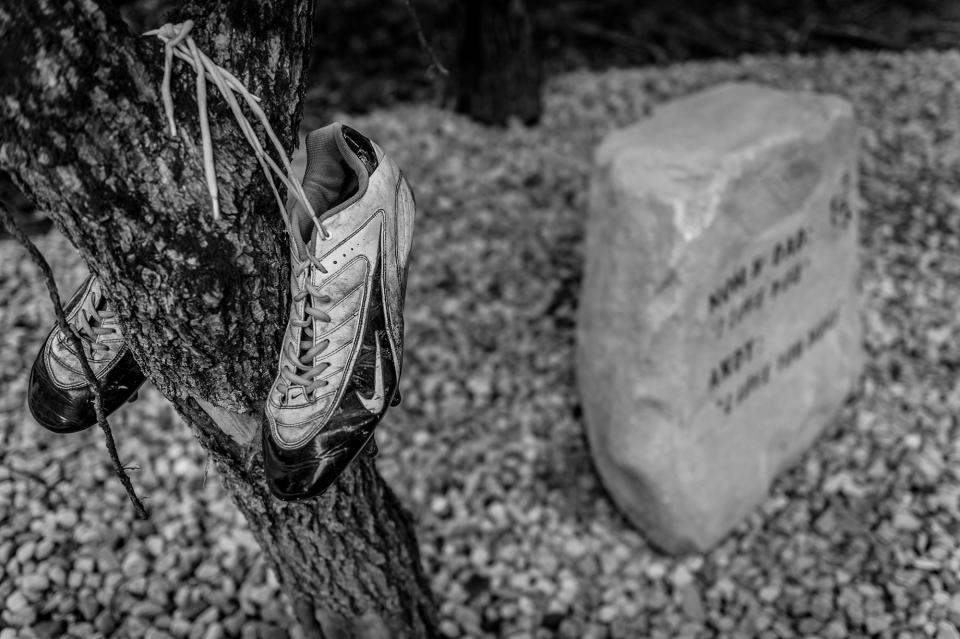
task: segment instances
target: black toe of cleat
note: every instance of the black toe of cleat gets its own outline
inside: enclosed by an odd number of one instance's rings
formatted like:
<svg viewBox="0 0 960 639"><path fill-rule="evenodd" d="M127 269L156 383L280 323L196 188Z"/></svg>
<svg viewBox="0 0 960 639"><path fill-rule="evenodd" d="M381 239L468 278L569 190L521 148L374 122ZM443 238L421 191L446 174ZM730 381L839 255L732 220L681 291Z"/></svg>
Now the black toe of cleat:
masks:
<svg viewBox="0 0 960 639"><path fill-rule="evenodd" d="M368 428L348 429L332 429L328 432L322 431L308 443L293 450L287 450L278 446L268 434L268 427L263 432L264 464L267 482L273 494L279 499L286 501L303 500L321 495L335 482L348 466L367 446L373 439L375 423Z"/></svg>
<svg viewBox="0 0 960 639"><path fill-rule="evenodd" d="M67 390L59 387L52 378L43 357L37 357L31 371L28 387L28 406L32 415L40 425L53 432L63 434L81 431L96 423L96 417L92 393L87 386Z"/></svg>
<svg viewBox="0 0 960 639"><path fill-rule="evenodd" d="M45 428L55 433L66 434L82 431L97 423L93 393L88 384L66 389L54 381L47 367L46 358L41 356L36 359L30 374L28 389L28 406L36 421ZM104 413L108 416L133 397L146 379L131 353L127 349L102 380Z"/></svg>

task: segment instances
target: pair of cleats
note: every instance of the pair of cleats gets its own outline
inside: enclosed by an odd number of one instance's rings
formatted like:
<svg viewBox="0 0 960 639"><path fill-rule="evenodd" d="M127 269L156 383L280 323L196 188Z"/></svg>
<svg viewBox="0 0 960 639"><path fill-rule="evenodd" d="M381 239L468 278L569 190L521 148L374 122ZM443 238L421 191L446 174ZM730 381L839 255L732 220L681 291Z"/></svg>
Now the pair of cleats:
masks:
<svg viewBox="0 0 960 639"><path fill-rule="evenodd" d="M276 375L264 407L268 424L262 434L266 479L273 494L284 500L306 499L323 493L373 440L375 428L391 405L399 403L398 387L403 353L403 308L415 210L412 191L395 163L372 141L347 126L336 123L308 134L304 192L318 218L314 219L292 197L287 207L290 240L292 301ZM108 415L133 399L146 379L125 343L115 311L96 277L89 277L64 307L68 322L79 335L84 352L102 389L104 412ZM31 370L27 402L37 422L53 432L71 434L97 423L92 392L70 339L54 326Z"/></svg>

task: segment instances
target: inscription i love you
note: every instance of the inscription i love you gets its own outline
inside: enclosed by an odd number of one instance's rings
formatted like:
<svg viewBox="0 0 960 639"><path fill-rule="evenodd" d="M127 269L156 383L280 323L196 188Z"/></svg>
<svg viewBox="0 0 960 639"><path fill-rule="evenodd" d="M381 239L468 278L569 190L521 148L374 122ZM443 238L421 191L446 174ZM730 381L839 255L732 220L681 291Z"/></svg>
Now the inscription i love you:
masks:
<svg viewBox="0 0 960 639"><path fill-rule="evenodd" d="M840 316L839 306L819 310L785 337L770 323L794 321L796 301L815 283L810 281L813 262L816 257L816 233L811 226L799 226L789 231L769 245L748 256L723 274L707 294L705 301L713 351L718 356L709 364L705 389L710 399L724 415L730 415L774 383L777 376L799 364L837 324ZM847 219L833 211L829 227L833 233L842 233L848 229Z"/></svg>

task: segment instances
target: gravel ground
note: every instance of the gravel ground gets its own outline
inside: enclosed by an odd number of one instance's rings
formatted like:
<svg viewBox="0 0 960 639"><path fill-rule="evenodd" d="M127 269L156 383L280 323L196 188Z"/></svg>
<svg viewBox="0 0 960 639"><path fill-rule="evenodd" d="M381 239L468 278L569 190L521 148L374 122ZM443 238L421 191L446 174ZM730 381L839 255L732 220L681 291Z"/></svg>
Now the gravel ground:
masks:
<svg viewBox="0 0 960 639"><path fill-rule="evenodd" d="M401 162L417 191L420 214L408 296L408 342L402 404L380 428L381 470L417 518L422 554L440 604L443 634L450 637L872 637L960 639L960 438L958 434L960 327L957 290L960 267L960 53L770 59L566 76L551 81L543 125L496 132L428 107L404 107L347 120L372 135ZM656 103L732 78L840 94L853 100L863 127L863 307L868 363L862 387L814 448L777 481L768 499L711 553L674 558L657 553L618 515L599 487L585 445L571 362L589 153L603 132L641 117ZM152 388L115 418L122 459L141 468L132 476L153 514L152 523L135 522L95 432L69 437L49 436L27 420L23 406L26 369L51 320L35 270L9 240L0 241L0 384L0 564L1 638L34 637L300 637L249 533L191 435ZM41 241L67 290L83 276L74 251L53 233Z"/></svg>

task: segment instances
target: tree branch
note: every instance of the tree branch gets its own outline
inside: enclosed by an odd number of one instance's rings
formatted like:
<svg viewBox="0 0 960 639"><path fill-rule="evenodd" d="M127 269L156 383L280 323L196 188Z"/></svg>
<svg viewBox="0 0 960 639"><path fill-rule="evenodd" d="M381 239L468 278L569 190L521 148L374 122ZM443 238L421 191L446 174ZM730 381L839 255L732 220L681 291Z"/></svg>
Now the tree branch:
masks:
<svg viewBox="0 0 960 639"><path fill-rule="evenodd" d="M437 70L443 77L449 77L449 71L440 61L433 48L428 41L424 32L418 13L412 3L412 0L404 0L409 14L414 24L421 47L431 60L431 67Z"/></svg>

